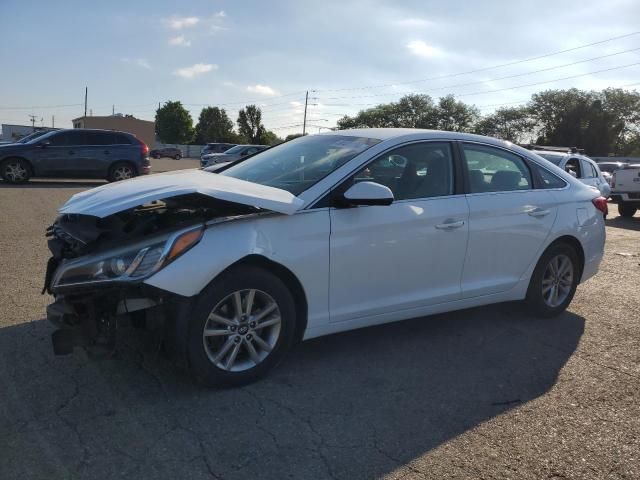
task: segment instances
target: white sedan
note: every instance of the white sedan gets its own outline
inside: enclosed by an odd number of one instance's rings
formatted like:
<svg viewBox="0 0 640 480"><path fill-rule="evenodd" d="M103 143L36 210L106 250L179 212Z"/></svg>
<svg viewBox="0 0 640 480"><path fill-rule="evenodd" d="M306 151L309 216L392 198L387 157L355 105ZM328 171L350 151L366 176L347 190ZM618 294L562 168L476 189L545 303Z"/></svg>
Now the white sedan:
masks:
<svg viewBox="0 0 640 480"><path fill-rule="evenodd" d="M135 325L160 329L166 346L204 385L243 384L255 379L277 364L294 342L361 327L505 301L523 300L532 315L554 316L566 310L578 285L596 273L604 251L606 200L566 172L526 150L503 141L468 134L408 129L368 129L343 131L302 137L211 173L200 170L170 172L106 185L74 195L60 210L60 216L49 230L51 252L45 287L56 299L47 309L48 318L59 327L53 337L56 353L70 353L75 345L112 346L116 331L130 318Z"/></svg>

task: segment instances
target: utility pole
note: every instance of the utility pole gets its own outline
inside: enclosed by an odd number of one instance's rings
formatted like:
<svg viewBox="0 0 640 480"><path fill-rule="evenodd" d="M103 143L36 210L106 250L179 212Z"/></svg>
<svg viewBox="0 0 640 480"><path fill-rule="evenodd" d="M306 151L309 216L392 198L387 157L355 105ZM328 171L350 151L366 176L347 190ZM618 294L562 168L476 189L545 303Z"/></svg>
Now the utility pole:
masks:
<svg viewBox="0 0 640 480"><path fill-rule="evenodd" d="M88 91L88 87L85 87L85 91L84 108L84 117L88 116L87 115L87 103Z"/></svg>
<svg viewBox="0 0 640 480"><path fill-rule="evenodd" d="M306 91L305 102L304 114L303 127L303 137L306 133L306 121L307 113L308 95L308 91Z"/></svg>
<svg viewBox="0 0 640 480"><path fill-rule="evenodd" d="M29 115L31 123L32 123L32 130L35 131L35 124L37 116L35 115Z"/></svg>
<svg viewBox="0 0 640 480"><path fill-rule="evenodd" d="M112 116L116 115L115 114L115 105L112 105Z"/></svg>
<svg viewBox="0 0 640 480"><path fill-rule="evenodd" d="M55 128L55 117L56 116L52 115L52 128Z"/></svg>

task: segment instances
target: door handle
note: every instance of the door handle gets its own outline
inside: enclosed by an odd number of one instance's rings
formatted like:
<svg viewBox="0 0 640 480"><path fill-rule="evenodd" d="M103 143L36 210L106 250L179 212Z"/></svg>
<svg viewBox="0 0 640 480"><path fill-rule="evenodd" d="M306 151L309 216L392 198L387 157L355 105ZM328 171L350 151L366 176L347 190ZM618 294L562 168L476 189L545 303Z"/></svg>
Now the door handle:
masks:
<svg viewBox="0 0 640 480"><path fill-rule="evenodd" d="M536 209L529 211L528 214L533 217L540 218L545 216L549 214L551 210L545 209L536 208Z"/></svg>
<svg viewBox="0 0 640 480"><path fill-rule="evenodd" d="M463 226L465 222L463 221L447 221L444 223L435 225L435 228L443 230L451 230L459 228Z"/></svg>

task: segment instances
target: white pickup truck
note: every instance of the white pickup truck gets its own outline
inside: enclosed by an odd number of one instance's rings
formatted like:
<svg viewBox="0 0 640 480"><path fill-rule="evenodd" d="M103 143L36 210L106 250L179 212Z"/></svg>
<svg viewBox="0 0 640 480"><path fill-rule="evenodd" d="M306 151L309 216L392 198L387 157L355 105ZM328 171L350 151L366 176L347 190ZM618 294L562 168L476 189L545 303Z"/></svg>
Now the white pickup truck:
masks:
<svg viewBox="0 0 640 480"><path fill-rule="evenodd" d="M640 207L640 165L633 165L617 170L612 174L611 187L611 193L610 197L613 202L618 204L618 210L620 215L624 217L632 217Z"/></svg>

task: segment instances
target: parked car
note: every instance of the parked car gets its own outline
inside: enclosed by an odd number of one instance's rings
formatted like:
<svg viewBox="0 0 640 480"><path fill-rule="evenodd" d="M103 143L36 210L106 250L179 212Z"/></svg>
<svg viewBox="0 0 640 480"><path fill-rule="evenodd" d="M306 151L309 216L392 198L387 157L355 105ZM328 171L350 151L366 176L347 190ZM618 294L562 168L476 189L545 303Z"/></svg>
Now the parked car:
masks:
<svg viewBox="0 0 640 480"><path fill-rule="evenodd" d="M216 153L223 153L231 148L236 146L236 144L224 143L207 143L207 145L202 149L201 154L201 159L205 155Z"/></svg>
<svg viewBox="0 0 640 480"><path fill-rule="evenodd" d="M48 264L45 286L55 297L46 314L58 328L52 340L56 353L70 353L75 344L112 344L125 317L132 316L164 333L165 346L205 385L242 384L254 380L279 363L294 342L362 327L498 302L523 300L530 314L545 317L561 314L571 302L578 284L596 274L604 252L606 199L558 167L531 152L504 141L468 134L407 129L360 129L300 137L213 173L193 169L108 185L75 195L59 210L60 216L50 229L52 258Z"/></svg>
<svg viewBox="0 0 640 480"><path fill-rule="evenodd" d="M611 184L612 189L611 198L612 202L617 203L619 214L624 217L633 217L640 207L640 165L631 165L614 171Z"/></svg>
<svg viewBox="0 0 640 480"><path fill-rule="evenodd" d="M6 145L0 145L0 175L5 182L14 183L25 183L32 177L101 178L105 178L110 181L115 181L127 179L150 172L149 151L148 146L130 133L106 130L76 129L65 129L49 132L22 143Z"/></svg>
<svg viewBox="0 0 640 480"><path fill-rule="evenodd" d="M168 158L172 158L178 160L182 158L182 154L180 149L176 147L165 147L161 148L154 149L149 152L149 156L156 159L159 159L163 157Z"/></svg>
<svg viewBox="0 0 640 480"><path fill-rule="evenodd" d="M223 153L202 155L201 160L201 167L206 167L212 164L219 163L232 162L244 157L248 157L268 148L270 147L266 145L236 145Z"/></svg>
<svg viewBox="0 0 640 480"><path fill-rule="evenodd" d="M597 188L606 199L611 194L611 189L606 179L603 175L597 163L588 157L584 155L576 153L558 152L543 150L530 150L568 172L580 180L584 184Z"/></svg>

